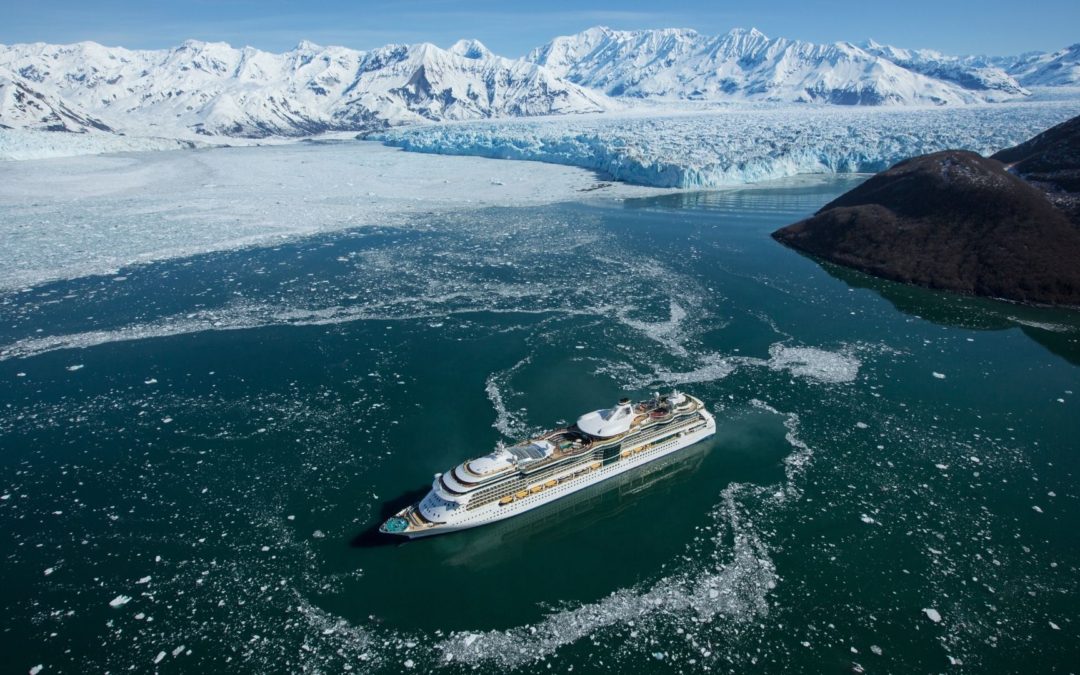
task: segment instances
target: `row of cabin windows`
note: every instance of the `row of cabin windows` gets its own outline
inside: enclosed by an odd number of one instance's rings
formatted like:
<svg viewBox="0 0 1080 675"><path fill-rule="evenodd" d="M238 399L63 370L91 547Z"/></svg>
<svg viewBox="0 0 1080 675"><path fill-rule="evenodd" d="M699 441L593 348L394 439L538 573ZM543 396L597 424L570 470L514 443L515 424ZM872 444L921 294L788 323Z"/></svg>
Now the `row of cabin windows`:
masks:
<svg viewBox="0 0 1080 675"><path fill-rule="evenodd" d="M481 490L470 500L467 506L467 510L473 510L507 495L512 494L544 482L551 477L568 469L568 464L557 464L527 476L519 476L508 482L501 482ZM649 428L649 433L636 438L631 438L629 445L635 445L653 439L667 431L669 433L676 433L668 428L675 420L671 420L656 427ZM595 461L602 461L606 450L611 450L606 447L597 449L588 455L588 459L584 461L579 460L582 466ZM629 444L624 440L607 459L611 460L618 459L622 446Z"/></svg>

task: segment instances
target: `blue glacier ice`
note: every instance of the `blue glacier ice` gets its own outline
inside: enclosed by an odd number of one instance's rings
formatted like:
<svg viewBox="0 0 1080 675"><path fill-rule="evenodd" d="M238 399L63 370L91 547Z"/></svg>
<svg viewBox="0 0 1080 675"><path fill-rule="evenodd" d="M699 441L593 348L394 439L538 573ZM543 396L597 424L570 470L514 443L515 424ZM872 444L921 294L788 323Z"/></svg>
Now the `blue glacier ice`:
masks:
<svg viewBox="0 0 1080 675"><path fill-rule="evenodd" d="M643 111L622 115L595 115L477 121L392 129L373 136L387 144L417 152L538 161L584 167L628 183L675 188L714 188L806 174L879 171L907 157L950 148L961 148L987 154L1017 143L1080 113L1080 101L1070 100L946 108L848 108L817 106L740 106L727 109L654 114Z"/></svg>

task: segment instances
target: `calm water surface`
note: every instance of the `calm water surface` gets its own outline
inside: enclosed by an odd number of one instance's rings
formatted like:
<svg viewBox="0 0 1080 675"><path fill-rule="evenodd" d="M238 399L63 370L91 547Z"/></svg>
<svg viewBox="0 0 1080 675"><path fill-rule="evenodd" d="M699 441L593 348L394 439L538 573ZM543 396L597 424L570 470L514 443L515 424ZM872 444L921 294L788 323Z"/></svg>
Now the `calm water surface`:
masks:
<svg viewBox="0 0 1080 675"><path fill-rule="evenodd" d="M432 671L677 672L1026 671L1071 672L1080 661L1078 644L1080 321L1076 315L912 290L818 263L773 243L767 233L810 213L854 183L839 177L826 182L625 202L433 215L404 228L366 228L267 248L206 255L0 295L0 491L5 661L13 672L162 671ZM720 431L678 460L657 463L520 518L468 532L398 545L370 536L384 515L424 492L435 471L616 400L675 386L707 400Z"/></svg>

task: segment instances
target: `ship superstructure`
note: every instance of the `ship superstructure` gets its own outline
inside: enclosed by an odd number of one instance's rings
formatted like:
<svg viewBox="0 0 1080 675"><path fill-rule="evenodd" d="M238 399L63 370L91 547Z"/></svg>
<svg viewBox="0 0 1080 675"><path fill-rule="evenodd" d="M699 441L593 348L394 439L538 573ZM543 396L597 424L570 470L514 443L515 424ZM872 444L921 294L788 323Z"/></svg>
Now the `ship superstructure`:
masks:
<svg viewBox="0 0 1080 675"><path fill-rule="evenodd" d="M634 403L624 398L611 408L594 411L581 416L574 425L551 431L509 447L501 447L488 454L464 462L443 473L435 475L431 491L418 503L401 510L382 525L380 531L414 538L470 528L511 517L558 499L591 485L689 446L715 433L715 421L700 399L678 392Z"/></svg>

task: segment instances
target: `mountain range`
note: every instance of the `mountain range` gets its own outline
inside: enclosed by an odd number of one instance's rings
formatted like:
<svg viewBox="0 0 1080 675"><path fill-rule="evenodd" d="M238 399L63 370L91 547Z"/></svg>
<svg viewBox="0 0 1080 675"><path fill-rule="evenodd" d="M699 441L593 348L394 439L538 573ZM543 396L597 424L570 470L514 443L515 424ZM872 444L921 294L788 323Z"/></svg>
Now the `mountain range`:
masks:
<svg viewBox="0 0 1080 675"><path fill-rule="evenodd" d="M573 36L559 37L516 61L495 55L477 40L462 40L446 50L431 44L389 45L366 52L303 42L284 54L192 40L167 50L130 50L87 42L68 45L35 44L0 45L0 127L187 138L203 136L248 137L301 136L330 131L364 131L419 122L615 111L639 101L749 101L859 105L954 105L1006 101L1029 96L1028 87L1080 85L1080 44L1051 54L1035 53L1012 58L954 57L927 50L904 50L871 42L820 44L764 36L760 31L737 29L716 37L682 29L619 31L597 26Z"/></svg>

